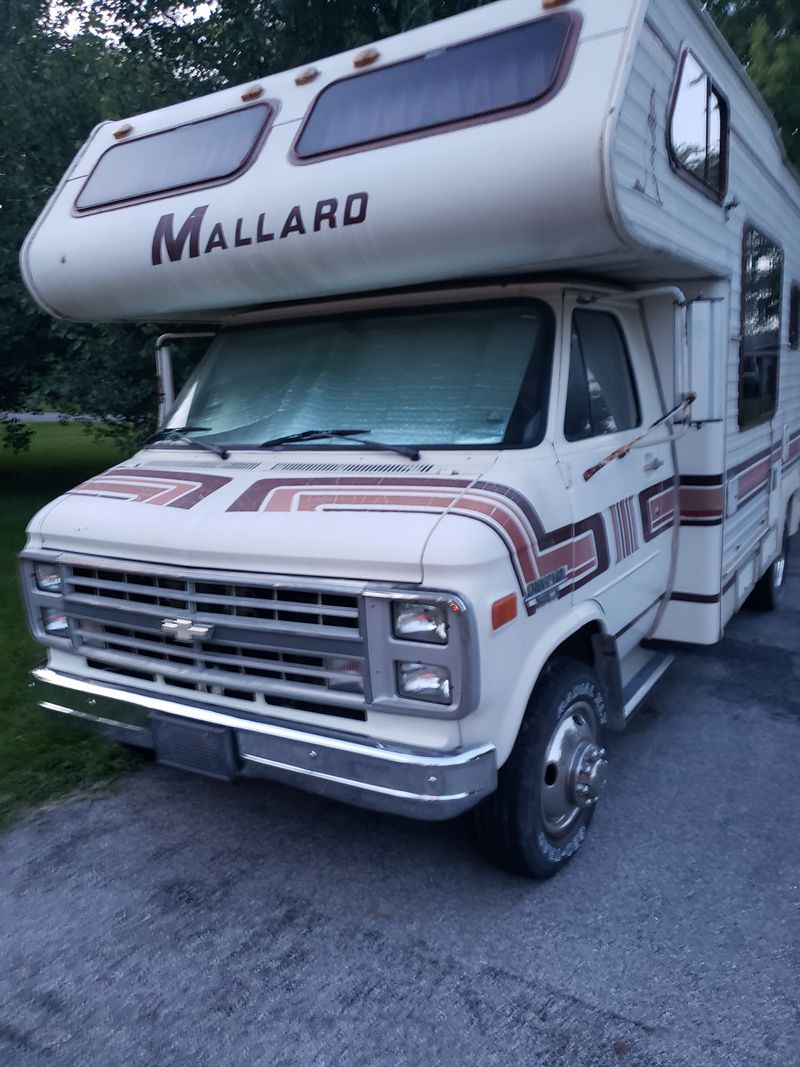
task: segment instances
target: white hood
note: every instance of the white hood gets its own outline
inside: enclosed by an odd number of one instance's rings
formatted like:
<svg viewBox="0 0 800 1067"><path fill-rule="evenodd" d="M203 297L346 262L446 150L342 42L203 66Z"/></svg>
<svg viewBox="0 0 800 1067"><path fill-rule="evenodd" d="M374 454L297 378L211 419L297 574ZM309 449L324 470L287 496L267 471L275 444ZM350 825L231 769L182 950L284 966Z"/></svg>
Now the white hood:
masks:
<svg viewBox="0 0 800 1067"><path fill-rule="evenodd" d="M455 468L425 463L375 462L375 452L345 465L329 462L274 462L274 457L261 461L194 461L174 449L162 451L156 460L151 451L89 479L42 509L29 524L29 547L119 559L251 572L421 583L423 551L434 529L452 503L496 459L493 452L480 453Z"/></svg>

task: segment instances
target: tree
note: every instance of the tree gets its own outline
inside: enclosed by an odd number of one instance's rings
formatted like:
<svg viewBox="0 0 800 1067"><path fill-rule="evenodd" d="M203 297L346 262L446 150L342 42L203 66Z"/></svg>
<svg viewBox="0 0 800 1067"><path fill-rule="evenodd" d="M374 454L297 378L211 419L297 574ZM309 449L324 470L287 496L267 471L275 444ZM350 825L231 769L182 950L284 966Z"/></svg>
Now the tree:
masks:
<svg viewBox="0 0 800 1067"><path fill-rule="evenodd" d="M0 13L0 92L5 103L0 116L0 294L5 308L0 324L0 411L45 406L95 417L104 433L139 438L152 428L156 404L152 346L157 329L137 326L90 326L54 321L39 311L20 282L17 261L19 246L81 143L99 121L138 113L316 59L480 4L486 0L263 0L219 0L210 12L194 18L194 4L163 0L61 0L54 16L50 0L12 0ZM21 447L26 443L23 428L5 420L5 443ZM79 30L71 36L62 32L69 19Z"/></svg>
<svg viewBox="0 0 800 1067"><path fill-rule="evenodd" d="M800 4L795 0L707 0L706 7L731 45L765 99L780 128L789 159L800 169Z"/></svg>
<svg viewBox="0 0 800 1067"><path fill-rule="evenodd" d="M3 411L39 404L101 417L109 433L141 435L151 427L156 404L151 345L157 330L130 326L87 326L54 321L39 311L20 282L17 261L19 246L79 146L98 121L131 115L309 62L480 5L488 0L217 0L208 7L193 0L33 0L1 0L0 5L0 289L0 428ZM778 119L790 157L800 166L800 4L795 0L707 0L706 6L736 50ZM5 440L24 445L24 432L5 422Z"/></svg>

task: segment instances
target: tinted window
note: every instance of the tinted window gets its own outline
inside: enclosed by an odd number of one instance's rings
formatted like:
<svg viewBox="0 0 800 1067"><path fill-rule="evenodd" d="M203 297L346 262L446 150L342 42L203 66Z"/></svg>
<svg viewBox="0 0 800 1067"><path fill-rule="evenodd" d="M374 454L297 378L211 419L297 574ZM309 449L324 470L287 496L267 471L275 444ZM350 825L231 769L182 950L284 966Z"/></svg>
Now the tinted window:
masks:
<svg viewBox="0 0 800 1067"><path fill-rule="evenodd" d="M189 379L170 418L171 424L208 427L198 438L234 445L257 445L265 440L310 430L334 427L364 429L366 439L390 444L516 446L537 444L544 434L551 371L554 317L548 305L535 301L393 312L363 313L312 320L304 319L220 332L203 363ZM343 438L318 442L323 447L364 448Z"/></svg>
<svg viewBox="0 0 800 1067"><path fill-rule="evenodd" d="M573 315L568 387L564 429L566 440L577 440L630 429L639 424L639 412L635 387L625 344L617 318L606 312L576 311Z"/></svg>
<svg viewBox="0 0 800 1067"><path fill-rule="evenodd" d="M176 189L232 176L246 164L268 122L271 111L268 105L260 104L115 145L102 155L79 194L75 205L78 210L88 210L127 200L164 193Z"/></svg>
<svg viewBox="0 0 800 1067"><path fill-rule="evenodd" d="M783 251L755 228L748 228L744 232L742 294L742 333L740 351L740 377L739 422L741 428L763 421L773 413L777 405L778 369L780 346L780 321L783 268Z"/></svg>
<svg viewBox="0 0 800 1067"><path fill-rule="evenodd" d="M682 171L701 183L717 196L721 196L726 184L728 112L726 103L692 53L687 51L683 58L673 104L670 133L672 157Z"/></svg>
<svg viewBox="0 0 800 1067"><path fill-rule="evenodd" d="M790 308L789 339L790 347L796 351L800 346L800 285L793 283L790 292Z"/></svg>
<svg viewBox="0 0 800 1067"><path fill-rule="evenodd" d="M297 156L306 158L481 116L535 102L554 86L574 21L564 16L551 16L466 43L432 51L426 55L332 83L317 98L296 145Z"/></svg>

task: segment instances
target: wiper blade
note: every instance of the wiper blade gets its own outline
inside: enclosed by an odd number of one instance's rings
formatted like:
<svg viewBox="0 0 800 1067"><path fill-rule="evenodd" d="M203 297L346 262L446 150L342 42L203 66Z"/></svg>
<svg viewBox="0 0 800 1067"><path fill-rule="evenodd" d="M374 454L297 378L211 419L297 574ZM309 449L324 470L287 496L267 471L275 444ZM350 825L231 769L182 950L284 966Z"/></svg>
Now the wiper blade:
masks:
<svg viewBox="0 0 800 1067"><path fill-rule="evenodd" d="M333 429L329 430L309 430L268 440L260 444L259 448L279 448L286 444L303 442L333 437L348 438L371 449L390 451L404 456L414 461L418 461L420 457L419 449L414 446L394 445L372 440L367 440L360 435L371 433L370 429Z"/></svg>
<svg viewBox="0 0 800 1067"><path fill-rule="evenodd" d="M259 445L260 448L266 448L277 447L285 444L334 437L349 437L369 433L369 429L341 429L315 430L311 429L305 431L266 440Z"/></svg>
<svg viewBox="0 0 800 1067"><path fill-rule="evenodd" d="M161 441L167 441L171 438L183 441L202 449L210 451L224 460L228 459L230 454L228 450L221 446L201 441L188 436L192 432L210 431L210 427L191 425L179 427L166 427L152 435L146 440L144 447L149 447Z"/></svg>

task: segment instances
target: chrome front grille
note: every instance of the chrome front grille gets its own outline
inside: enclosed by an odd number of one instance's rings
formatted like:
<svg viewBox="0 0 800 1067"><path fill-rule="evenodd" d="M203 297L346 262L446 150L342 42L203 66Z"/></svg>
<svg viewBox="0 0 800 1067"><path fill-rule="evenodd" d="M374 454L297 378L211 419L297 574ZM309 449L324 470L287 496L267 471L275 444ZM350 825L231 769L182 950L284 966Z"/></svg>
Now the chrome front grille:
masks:
<svg viewBox="0 0 800 1067"><path fill-rule="evenodd" d="M71 637L75 647L90 667L170 690L203 694L205 701L246 705L255 714L279 707L365 720L365 663L359 592L346 588L317 588L298 581L186 572L160 566L137 568L131 567L68 565L64 566L64 592ZM161 632L161 623L169 618L186 618L213 628L207 637L183 643Z"/></svg>

